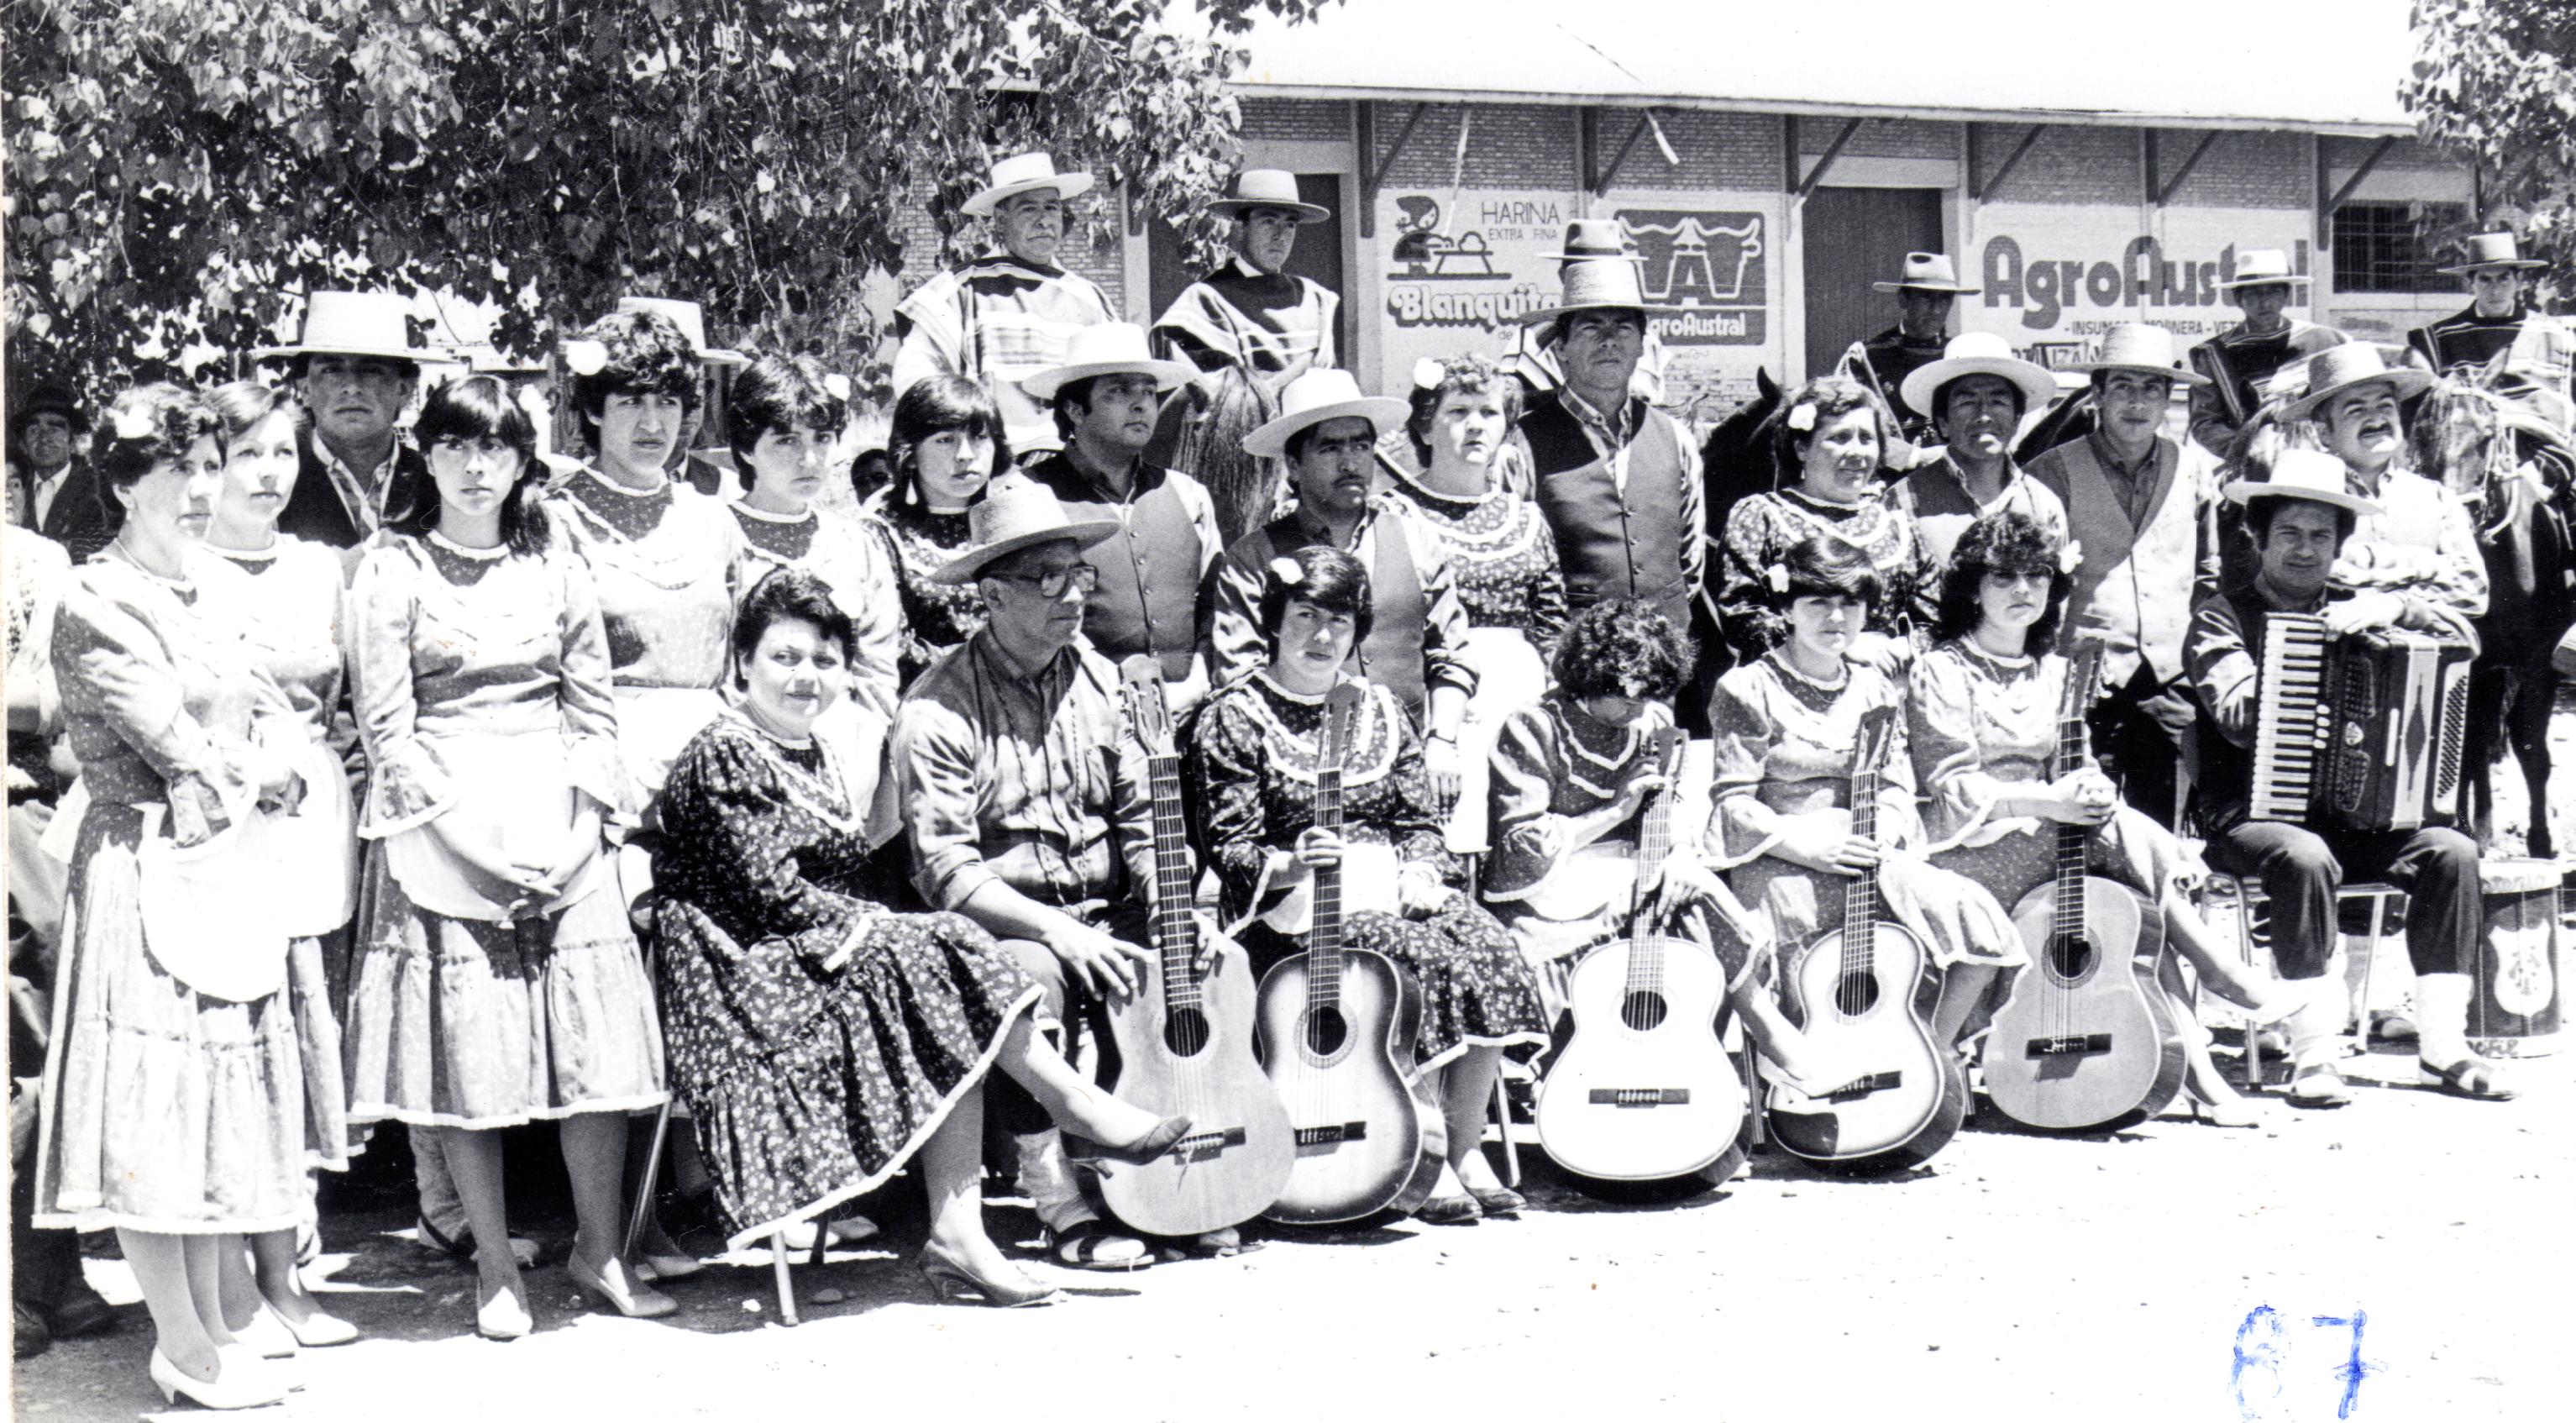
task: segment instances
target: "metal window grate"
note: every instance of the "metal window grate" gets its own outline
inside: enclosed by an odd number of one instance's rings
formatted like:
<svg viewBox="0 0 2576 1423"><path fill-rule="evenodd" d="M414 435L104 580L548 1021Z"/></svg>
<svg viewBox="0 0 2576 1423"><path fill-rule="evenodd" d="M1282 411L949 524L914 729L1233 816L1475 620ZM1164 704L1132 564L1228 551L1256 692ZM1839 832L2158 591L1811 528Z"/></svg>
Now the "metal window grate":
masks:
<svg viewBox="0 0 2576 1423"><path fill-rule="evenodd" d="M2423 202L2349 202L2334 212L2332 235L2333 285L2338 292L2447 292L2458 284L2433 272L2439 255L2431 235L2464 224L2468 215L2464 204Z"/></svg>

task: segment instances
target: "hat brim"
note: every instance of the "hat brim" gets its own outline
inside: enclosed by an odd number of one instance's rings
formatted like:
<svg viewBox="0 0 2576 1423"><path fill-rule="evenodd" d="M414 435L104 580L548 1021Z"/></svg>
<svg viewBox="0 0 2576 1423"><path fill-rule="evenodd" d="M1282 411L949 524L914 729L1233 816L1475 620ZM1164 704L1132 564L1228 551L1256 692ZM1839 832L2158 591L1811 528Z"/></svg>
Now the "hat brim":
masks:
<svg viewBox="0 0 2576 1423"><path fill-rule="evenodd" d="M343 345L295 346L255 348L251 353L252 359L261 361L320 355L332 355L405 361L420 365L457 362L448 353L421 349L396 349Z"/></svg>
<svg viewBox="0 0 2576 1423"><path fill-rule="evenodd" d="M2313 390L2285 410L2285 419L2310 419L2326 403L2345 391L2376 382L2387 382L2394 386L2396 397L2401 401L2411 399L2430 389L2437 380L2432 374L2410 366L2397 366L2375 373L2346 379L2318 390Z"/></svg>
<svg viewBox="0 0 2576 1423"><path fill-rule="evenodd" d="M1336 419L1361 417L1370 421L1374 435L1381 436L1402 425L1412 412L1408 402L1390 397L1365 397L1319 406L1273 419L1243 436L1242 446L1246 453L1258 457L1285 457L1287 440L1300 431Z"/></svg>
<svg viewBox="0 0 2576 1423"><path fill-rule="evenodd" d="M2202 386L2212 384L2209 378L2194 371L2178 366L2160 366L2139 362L2097 362L2072 363L2063 369L2087 375L2101 371L2129 371L2148 375L2164 377L2185 385Z"/></svg>
<svg viewBox="0 0 2576 1423"><path fill-rule="evenodd" d="M2271 274L2259 276L2221 281L2215 284L2215 289L2224 292L2259 286L2288 285L2299 283L2313 284L2313 276L2305 274Z"/></svg>
<svg viewBox="0 0 2576 1423"><path fill-rule="evenodd" d="M989 187L970 197L962 206L963 213L974 216L991 216L1002 202L1021 194L1052 189L1060 199L1070 199L1091 191L1096 182L1089 173L1073 172Z"/></svg>
<svg viewBox="0 0 2576 1423"><path fill-rule="evenodd" d="M1945 383L1964 376L1980 374L1995 375L2012 382L2025 395L2025 414L2032 413L2055 399L2059 392L2055 375L2046 368L2014 357L1968 357L1935 361L1906 376L1899 391L1907 405L1917 411L1930 411L1934 393Z"/></svg>
<svg viewBox="0 0 2576 1423"><path fill-rule="evenodd" d="M718 348L708 348L697 351L697 358L705 365L727 367L741 367L751 364L751 358L746 354L735 350Z"/></svg>
<svg viewBox="0 0 2576 1423"><path fill-rule="evenodd" d="M1036 400L1052 401L1063 385L1113 374L1139 374L1151 376L1155 380L1158 393L1169 393L1196 376L1196 368L1180 362L1147 359L1083 363L1045 369L1020 381L1021 389Z"/></svg>
<svg viewBox="0 0 2576 1423"><path fill-rule="evenodd" d="M991 563L1026 548L1068 540L1087 550L1117 533L1123 527L1118 520L1073 521L1053 528L1030 531L989 545L976 547L944 564L931 574L932 582L953 586L972 582Z"/></svg>
<svg viewBox="0 0 2576 1423"><path fill-rule="evenodd" d="M1624 251L1613 252L1560 250L1556 252L1541 255L1540 260L1563 262L1622 260L1628 261L1642 267L1645 259L1641 254Z"/></svg>
<svg viewBox="0 0 2576 1423"><path fill-rule="evenodd" d="M1925 282L1887 281L1874 281L1871 285L1874 291L1882 293L1895 293L1908 290L1956 296L1977 295L1981 289L1952 284Z"/></svg>
<svg viewBox="0 0 2576 1423"><path fill-rule="evenodd" d="M1571 314L1587 311L1635 311L1646 317L1681 314L1682 308L1673 305L1618 302L1591 302L1582 304L1553 306L1526 313L1518 319L1522 326L1534 326L1554 321ZM1586 258L1593 261L1614 259Z"/></svg>
<svg viewBox="0 0 2576 1423"><path fill-rule="evenodd" d="M2536 270L2545 269L2550 264L2544 260L2531 258L2516 258L2512 259L2463 264L2434 269L2437 274L2450 275L2465 275L2476 271L2497 269Z"/></svg>
<svg viewBox="0 0 2576 1423"><path fill-rule="evenodd" d="M2383 508L2374 502L2345 492L2275 485L2265 481L2237 480L2225 486L2223 493L2229 501L2242 505L2256 497L2297 498L2325 504L2352 512L2359 516L2384 514Z"/></svg>
<svg viewBox="0 0 2576 1423"><path fill-rule="evenodd" d="M1330 219L1330 209L1300 201L1230 197L1210 201L1205 210L1212 214L1227 215L1241 215L1257 209L1268 209L1290 212L1302 226L1320 223Z"/></svg>

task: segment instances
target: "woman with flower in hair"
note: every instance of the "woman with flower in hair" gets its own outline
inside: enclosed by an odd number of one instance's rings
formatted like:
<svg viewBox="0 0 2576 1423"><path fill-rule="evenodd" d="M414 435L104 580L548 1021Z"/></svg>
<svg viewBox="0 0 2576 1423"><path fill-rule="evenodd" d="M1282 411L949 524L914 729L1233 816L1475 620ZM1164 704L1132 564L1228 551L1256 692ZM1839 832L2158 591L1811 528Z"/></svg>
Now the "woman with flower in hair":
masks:
<svg viewBox="0 0 2576 1423"><path fill-rule="evenodd" d="M1268 662L1213 695L1195 722L1191 764L1202 792L1205 834L1226 907L1257 974L1304 948L1302 934L1273 927L1268 918L1290 923L1282 902L1322 865L1342 864L1346 944L1378 952L1413 971L1421 990L1420 1064L1440 1082L1450 1144L1448 1162L1419 1218L1436 1223L1470 1223L1483 1214L1516 1212L1524 1202L1494 1179L1479 1150L1485 1109L1505 1047L1546 1043L1535 976L1506 929L1463 894L1463 864L1443 843L1441 810L1424 765L1422 737L1390 689L1345 672L1350 651L1370 630L1373 608L1367 567L1342 550L1313 544L1270 561L1258 611ZM1326 698L1347 680L1363 693L1342 763L1342 826L1337 834L1314 824Z"/></svg>
<svg viewBox="0 0 2576 1423"><path fill-rule="evenodd" d="M981 384L951 375L937 375L913 384L897 401L892 415L889 451L895 478L866 503L897 583L903 617L899 680L906 688L930 662L971 635L983 622L982 600L973 582L943 583L934 575L974 546L968 513L998 470L1012 465L997 404Z"/></svg>
<svg viewBox="0 0 2576 1423"><path fill-rule="evenodd" d="M1937 572L1918 533L1881 484L1881 461L1891 427L1886 412L1866 388L1848 378L1826 377L1806 382L1786 399L1773 434L1775 489L1741 499L1730 512L1724 534L1717 604L1724 636L1739 664L1751 664L1788 639L1789 629L1766 586L1766 573L1790 549L1813 536L1835 540L1860 552L1871 567L1879 593L1849 647L1853 658L1896 671L1910 654L1909 629L1926 618Z"/></svg>
<svg viewBox="0 0 2576 1423"><path fill-rule="evenodd" d="M2142 812L2121 803L2109 779L2092 763L2061 776L2050 775L2069 660L2054 650L2079 550L2018 510L1984 515L1961 535L1942 581L1933 646L1914 662L1909 678L1907 743L1922 791L1932 863L1974 881L2008 907L2055 876L2058 825L2089 826L2088 872L2128 886L2157 904L2169 939L2213 991L2261 1019L2277 1015L2262 986L2215 939L2187 894L2205 873L2197 855ZM2207 1116L2219 1126L2253 1126L2258 1122L2209 1057L2206 1035L2191 1025L2184 1034L2191 1064L2186 1086ZM2164 959L2165 987L2178 1022L2192 1023L2190 1000L2171 957ZM2004 1002L2011 982L1997 970L1972 1026Z"/></svg>
<svg viewBox="0 0 2576 1423"><path fill-rule="evenodd" d="M1467 643L1480 674L1459 733L1463 785L1447 833L1452 850L1471 855L1487 849L1485 766L1504 716L1535 701L1547 687L1546 656L1565 626L1568 606L1553 533L1537 505L1495 479L1495 465L1521 415L1520 384L1480 357L1466 357L1446 363L1426 359L1417 366L1407 429L1421 474L1388 460L1390 496L1421 517L1444 552L1468 623Z"/></svg>
<svg viewBox="0 0 2576 1423"><path fill-rule="evenodd" d="M227 1325L224 1301L255 1301L243 1237L293 1231L312 1220L299 1033L287 992L288 936L269 913L278 881L267 838L272 817L296 809L305 786L285 754L306 735L277 686L229 623L206 608L203 546L223 482L222 424L197 396L164 383L126 392L110 409L96 470L125 517L116 538L77 571L57 616L52 655L68 739L80 762L87 803L76 822L35 1172L33 1223L43 1229L115 1230L156 1328L149 1374L167 1399L182 1393L210 1407L243 1407L283 1399L288 1379Z"/></svg>

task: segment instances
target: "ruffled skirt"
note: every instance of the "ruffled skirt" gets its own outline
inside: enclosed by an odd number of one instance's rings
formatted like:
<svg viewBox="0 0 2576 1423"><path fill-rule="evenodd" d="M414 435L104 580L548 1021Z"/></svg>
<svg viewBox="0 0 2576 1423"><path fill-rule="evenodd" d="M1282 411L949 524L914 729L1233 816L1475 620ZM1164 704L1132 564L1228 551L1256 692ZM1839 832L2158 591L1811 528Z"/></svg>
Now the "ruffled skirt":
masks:
<svg viewBox="0 0 2576 1423"><path fill-rule="evenodd" d="M1905 854L1889 854L1880 864L1878 883L1883 911L1923 940L1942 967L1964 962L2009 967L2028 961L2017 930L1995 897L1973 880ZM1808 868L1767 853L1725 872L1726 881L1748 907L1768 914L1779 953L1785 956L1841 924L1848 878Z"/></svg>
<svg viewBox="0 0 2576 1423"><path fill-rule="evenodd" d="M2142 812L2124 804L2091 835L2087 856L2088 871L2158 899L2166 888L2187 892L2207 875L2206 866L2170 832ZM1986 827L1995 833L1931 856L1932 865L1967 877L1987 889L2008 912L2032 890L2053 880L2056 872L2057 825L2032 819L2015 819Z"/></svg>

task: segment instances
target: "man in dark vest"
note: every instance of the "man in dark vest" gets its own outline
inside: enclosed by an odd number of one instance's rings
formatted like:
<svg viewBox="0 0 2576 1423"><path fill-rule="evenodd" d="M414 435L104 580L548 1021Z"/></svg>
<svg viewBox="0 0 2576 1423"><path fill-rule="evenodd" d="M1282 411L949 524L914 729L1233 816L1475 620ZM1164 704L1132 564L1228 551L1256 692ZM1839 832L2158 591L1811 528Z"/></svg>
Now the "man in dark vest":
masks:
<svg viewBox="0 0 2576 1423"><path fill-rule="evenodd" d="M89 420L69 388L49 384L36 387L9 415L8 476L15 488L17 519L25 525L62 545L75 566L106 546L122 527L123 505L105 495L90 464L75 456L75 439L89 432Z"/></svg>
<svg viewBox="0 0 2576 1423"><path fill-rule="evenodd" d="M2499 388L2528 389L2533 397L2525 401L2546 420L2563 421L2571 399L2576 397L2576 331L2565 320L2537 308L2527 297L2527 273L2547 268L2543 260L2520 257L2515 235L2508 231L2471 236L2464 262L2438 271L2466 277L2474 297L2470 309L2408 333L2409 362L2449 378L2481 371L2500 357L2511 380Z"/></svg>
<svg viewBox="0 0 2576 1423"><path fill-rule="evenodd" d="M1908 252L1897 280L1872 282L1873 290L1898 296L1899 323L1861 343L1864 356L1880 392L1898 418L1901 432L1910 443L1936 446L1942 443L1935 429L1934 412L1914 410L1900 394L1904 379L1917 369L1943 357L1949 337L1949 323L1958 297L1978 292L1959 283L1953 260L1944 253Z"/></svg>
<svg viewBox="0 0 2576 1423"><path fill-rule="evenodd" d="M2278 249L2253 249L2237 255L2232 276L2216 284L2244 314L2242 322L2189 349L2188 364L2205 382L2192 387L2189 428L2195 441L2210 454L2224 458L2239 431L2264 403L2264 386L2281 368L2351 339L2336 328L2290 317L2287 312L2296 297L2295 285L2311 279L2292 272L2286 253Z"/></svg>
<svg viewBox="0 0 2576 1423"><path fill-rule="evenodd" d="M421 360L433 353L415 346L410 335L408 302L390 293L316 292L309 296L299 342L257 352L260 359L285 358L309 414L297 481L279 520L280 531L341 549L353 549L383 527L401 521L432 488L421 454L400 439L395 423L417 392Z"/></svg>
<svg viewBox="0 0 2576 1423"><path fill-rule="evenodd" d="M1163 396L1191 378L1189 365L1149 357L1146 332L1129 322L1089 326L1074 333L1065 362L1024 379L1022 387L1035 400L1051 404L1064 448L1027 467L1028 477L1049 489L1077 522L1116 521L1121 531L1084 549L1083 557L1098 575L1085 603L1083 631L1094 651L1116 664L1140 652L1158 658L1175 717L1187 714L1210 689L1206 666L1200 654L1199 588L1223 547L1210 494L1194 477L1145 460Z"/></svg>

